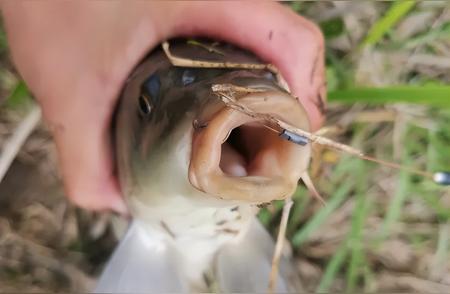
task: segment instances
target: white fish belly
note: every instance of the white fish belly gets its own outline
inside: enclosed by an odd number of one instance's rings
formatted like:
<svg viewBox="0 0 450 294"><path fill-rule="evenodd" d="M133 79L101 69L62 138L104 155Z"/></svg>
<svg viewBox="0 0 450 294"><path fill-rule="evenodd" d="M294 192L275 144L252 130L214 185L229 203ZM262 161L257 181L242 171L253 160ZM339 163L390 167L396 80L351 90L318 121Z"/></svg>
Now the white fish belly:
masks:
<svg viewBox="0 0 450 294"><path fill-rule="evenodd" d="M193 291L206 291L205 274L212 269L213 261L216 253L224 244L238 240L246 233L253 218L257 210L253 206L247 205L219 207L192 207L180 205L179 200L176 207L173 202L163 206L155 207L146 211L145 217L139 220L145 229L149 238L159 238L170 246L176 251L179 258L178 265L189 281Z"/></svg>

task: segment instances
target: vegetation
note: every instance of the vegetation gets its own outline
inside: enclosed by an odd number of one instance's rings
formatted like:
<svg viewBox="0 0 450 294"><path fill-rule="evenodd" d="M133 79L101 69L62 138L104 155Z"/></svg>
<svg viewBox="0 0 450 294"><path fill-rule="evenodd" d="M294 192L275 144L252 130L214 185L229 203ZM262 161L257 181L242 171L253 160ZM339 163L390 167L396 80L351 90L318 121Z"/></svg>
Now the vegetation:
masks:
<svg viewBox="0 0 450 294"><path fill-rule="evenodd" d="M292 3L294 10L319 22L327 40L327 70L329 107L327 124L329 128L328 136L357 147L382 159L397 162L422 170L433 172L450 169L450 67L442 65L450 60L450 7L448 2L435 2L396 1L387 3L375 2L354 2L348 3L310 2ZM436 185L429 180L366 162L322 148L316 148L311 171L316 186L328 203L324 207L314 201L304 187L300 185L294 197L294 205L288 229L288 238L299 261L298 265L308 291L327 292L345 291L350 292L410 291L429 292L450 291L450 189ZM260 212L260 219L276 232L281 207L280 202Z"/></svg>
<svg viewBox="0 0 450 294"><path fill-rule="evenodd" d="M325 35L327 46L326 56L329 106L327 111L326 136L359 148L381 159L398 162L418 169L433 172L450 169L450 3L445 1L342 2L318 1L286 3L299 13L319 23ZM310 171L313 181L327 203L324 207L312 198L304 186L300 185L295 195L287 232L297 267L306 291L329 292L399 292L450 292L450 190L423 178L363 161L316 145ZM48 200L21 198L21 204L11 204L11 197L0 199L0 252L0 291L18 291L32 289L39 291L76 291L74 279L91 282L86 275L94 273L106 258L99 251L108 252L112 246L107 236L109 216L85 213L65 204L57 176L41 181L26 180L26 163L49 170L54 174L54 152L47 133L41 127L28 141L6 179L0 185L0 194L26 195L24 186L48 184L38 191L51 195ZM0 139L8 134L9 127L21 118L16 113L29 102L26 86L16 77L8 59L5 37L0 35ZM276 202L260 211L260 220L276 234L283 204ZM11 255L11 246L21 250L21 255ZM63 228L65 237L58 236ZM1 238L8 232L9 239ZM7 261L3 256L13 256Z"/></svg>

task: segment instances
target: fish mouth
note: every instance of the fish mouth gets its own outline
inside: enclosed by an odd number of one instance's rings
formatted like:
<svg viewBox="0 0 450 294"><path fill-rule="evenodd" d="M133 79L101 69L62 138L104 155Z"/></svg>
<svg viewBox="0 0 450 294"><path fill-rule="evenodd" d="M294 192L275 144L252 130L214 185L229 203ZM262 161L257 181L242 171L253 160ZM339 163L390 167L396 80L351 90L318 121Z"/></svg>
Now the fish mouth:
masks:
<svg viewBox="0 0 450 294"><path fill-rule="evenodd" d="M302 174L306 171L309 163L311 150L310 144L303 146L298 145L280 138L277 133L265 127L269 122L249 116L239 111L225 107L212 116L206 127L194 131L192 143L191 160L189 168L189 181L195 188L208 194L223 199L241 201L252 203L263 203L286 198L292 195ZM271 115L304 130L309 130L309 122L305 111L297 100L285 92L278 90L269 90L262 92L251 93L239 98L238 102L255 112Z"/></svg>

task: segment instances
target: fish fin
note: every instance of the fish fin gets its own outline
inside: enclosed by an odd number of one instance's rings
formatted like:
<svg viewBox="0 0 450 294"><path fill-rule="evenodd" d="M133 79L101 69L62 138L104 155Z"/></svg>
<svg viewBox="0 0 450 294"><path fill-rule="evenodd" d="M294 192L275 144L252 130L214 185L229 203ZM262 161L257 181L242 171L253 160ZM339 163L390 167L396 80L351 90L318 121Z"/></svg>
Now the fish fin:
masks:
<svg viewBox="0 0 450 294"><path fill-rule="evenodd" d="M235 242L230 243L223 246L216 256L215 275L217 279L217 285L219 292L228 293L237 293L241 292L254 293L266 293L268 290L272 259L275 247L273 239L255 217L250 225L249 230ZM286 256L282 256L277 281L275 292L296 292L302 289L299 279Z"/></svg>
<svg viewBox="0 0 450 294"><path fill-rule="evenodd" d="M188 282L180 272L177 259L178 253L171 245L168 240L156 232L151 232L139 222L133 221L124 237L114 252L111 258L103 271L94 291L96 293L135 293L140 292L151 293L174 292L188 292Z"/></svg>

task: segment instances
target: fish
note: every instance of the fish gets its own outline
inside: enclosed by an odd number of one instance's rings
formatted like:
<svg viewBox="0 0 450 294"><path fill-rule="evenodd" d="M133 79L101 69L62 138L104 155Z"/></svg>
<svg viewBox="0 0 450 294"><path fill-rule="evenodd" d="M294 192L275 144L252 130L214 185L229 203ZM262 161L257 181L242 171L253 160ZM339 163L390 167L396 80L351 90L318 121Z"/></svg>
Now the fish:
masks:
<svg viewBox="0 0 450 294"><path fill-rule="evenodd" d="M261 204L290 197L295 191L299 181L307 169L311 156L311 143L301 146L285 140L265 126L269 123L227 107L210 89L215 84L229 84L254 90L236 97L239 103L258 113L269 114L307 132L310 128L308 115L297 99L291 95L277 76L267 69L175 67L161 48L157 48L144 58L128 78L121 93L114 116L112 127L117 173L122 191L132 218L130 226L109 260L98 281L95 292L267 292L275 241L257 219L256 215ZM261 60L250 52L227 43L210 43L206 47L183 39L170 42L172 54L185 58L210 62L261 64ZM282 257L275 292L298 291L299 281L288 258Z"/></svg>

